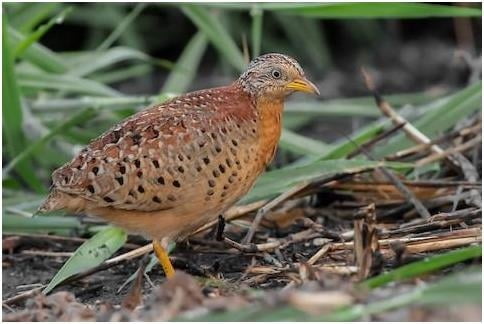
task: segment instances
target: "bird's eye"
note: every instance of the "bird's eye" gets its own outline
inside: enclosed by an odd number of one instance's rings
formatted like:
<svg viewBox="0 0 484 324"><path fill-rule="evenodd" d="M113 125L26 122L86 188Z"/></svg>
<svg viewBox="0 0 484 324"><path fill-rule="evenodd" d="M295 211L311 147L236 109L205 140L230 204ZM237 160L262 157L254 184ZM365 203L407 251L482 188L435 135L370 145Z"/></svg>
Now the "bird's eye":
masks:
<svg viewBox="0 0 484 324"><path fill-rule="evenodd" d="M273 78L278 79L281 77L281 72L277 69L273 69L275 70L272 70L271 74Z"/></svg>

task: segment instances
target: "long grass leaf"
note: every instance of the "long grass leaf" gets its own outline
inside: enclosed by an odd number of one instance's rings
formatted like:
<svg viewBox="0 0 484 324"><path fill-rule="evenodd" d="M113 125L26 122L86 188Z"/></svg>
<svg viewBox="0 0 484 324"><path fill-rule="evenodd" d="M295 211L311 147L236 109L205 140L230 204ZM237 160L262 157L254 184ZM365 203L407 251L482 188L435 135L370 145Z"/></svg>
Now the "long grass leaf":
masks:
<svg viewBox="0 0 484 324"><path fill-rule="evenodd" d="M44 295L48 293L59 284L66 279L76 274L89 269L100 264L116 252L120 248L123 246L127 238L126 232L118 228L108 228L98 233L81 245L56 274L45 289L43 291Z"/></svg>
<svg viewBox="0 0 484 324"><path fill-rule="evenodd" d="M457 6L417 3L339 3L337 4L324 4L316 5L296 6L291 8L288 6L280 8L279 12L317 18L345 19L356 18L418 18L441 17L455 17L459 16L470 17L481 17L481 10L476 8L468 8Z"/></svg>
<svg viewBox="0 0 484 324"><path fill-rule="evenodd" d="M252 57L255 58L259 56L261 50L261 46L263 30L263 21L264 11L259 8L257 4L253 6L250 12L252 19L251 28L252 50Z"/></svg>
<svg viewBox="0 0 484 324"><path fill-rule="evenodd" d="M96 51L102 51L108 49L123 33L127 28L139 15L145 8L148 5L144 3L140 3L135 6L131 12L127 15L123 19L106 39L99 45Z"/></svg>
<svg viewBox="0 0 484 324"><path fill-rule="evenodd" d="M158 96L121 97L108 97L104 98L98 97L84 96L86 97L57 99L51 99L47 100L41 99L34 101L30 103L33 111L40 112L63 112L71 110L90 108L123 109L130 108L142 105L147 105L154 102L160 102L164 100Z"/></svg>
<svg viewBox="0 0 484 324"><path fill-rule="evenodd" d="M363 317L367 317L373 314L377 314L394 309L413 304L429 305L436 304L440 308L449 305L453 305L466 303L479 304L482 302L481 292L482 278L482 271L481 267L471 267L471 268L449 275L435 282L428 285L421 285L409 291L396 294L392 297L387 298L365 305L356 305L333 313L322 317L313 317L307 320L316 321L353 321Z"/></svg>
<svg viewBox="0 0 484 324"><path fill-rule="evenodd" d="M41 138L35 141L29 145L20 153L13 159L9 163L3 170L3 175L4 177L15 167L29 157L36 151L41 148L53 138L60 133L64 132L69 128L84 122L90 119L95 116L95 109L86 109L81 111L76 112L73 116L55 126L52 130Z"/></svg>
<svg viewBox="0 0 484 324"><path fill-rule="evenodd" d="M19 44L17 46L14 52L14 57L18 57L22 55L27 49L31 45L39 40L46 32L50 30L50 28L56 24L59 24L63 22L66 15L71 11L72 11L72 7L68 7L63 10L57 15L52 18L46 23L40 26L33 32L30 35L26 36L24 40Z"/></svg>
<svg viewBox="0 0 484 324"><path fill-rule="evenodd" d="M411 278L444 268L457 263L474 258L480 257L482 254L482 246L471 246L461 249L455 250L442 254L433 256L420 261L414 262L391 271L382 274L367 280L358 285L361 289L373 289L392 282Z"/></svg>
<svg viewBox="0 0 484 324"><path fill-rule="evenodd" d="M330 150L331 146L321 141L316 140L296 133L292 131L287 129L283 129L279 144L281 148L297 154L318 156L327 152Z"/></svg>
<svg viewBox="0 0 484 324"><path fill-rule="evenodd" d="M35 89L39 89L57 91L63 91L81 94L88 94L100 96L121 96L121 93L103 84L91 80L79 78L74 76L43 73L31 73L21 72L17 74L19 84L22 88Z"/></svg>
<svg viewBox="0 0 484 324"><path fill-rule="evenodd" d="M4 15L3 20L2 38L4 42L2 48L2 90L3 94L2 99L2 116L3 134L5 135L7 148L10 158L13 158L22 151L26 141L22 127L23 120L20 93L14 71L13 63L14 61L12 54L10 51L11 48L8 41L8 35L6 25L7 18ZM16 170L25 182L33 189L38 192L44 192L42 184L36 175L31 165L31 161L24 161L16 166Z"/></svg>
<svg viewBox="0 0 484 324"><path fill-rule="evenodd" d="M381 112L376 106L373 97L366 96L360 97L340 99L335 99L319 101L289 101L284 109L284 113L289 116L302 114L312 116L343 116L378 117L383 116ZM443 97L444 93L434 93L420 92L418 93L411 93L401 94L385 95L385 99L389 102L396 108L406 105L420 105L427 104Z"/></svg>
<svg viewBox="0 0 484 324"><path fill-rule="evenodd" d="M63 3L56 3L53 2L49 3L28 3L20 10L10 15L10 24L20 31L24 33L30 33L34 28L38 24L52 15L53 12L57 9L63 7Z"/></svg>
<svg viewBox="0 0 484 324"><path fill-rule="evenodd" d="M98 82L106 84L110 84L119 82L134 78L140 78L147 75L153 71L153 67L151 65L144 63L136 64L124 67L121 67L107 71L97 72L91 75L90 74L90 79Z"/></svg>
<svg viewBox="0 0 484 324"><path fill-rule="evenodd" d="M298 55L311 61L314 66L320 71L329 64L329 54L324 41L324 37L321 32L321 28L316 21L309 20L302 17L291 17L291 19L287 19L287 16L277 13L274 16L290 41L292 47L296 49L301 48L311 48L311 51L304 51Z"/></svg>
<svg viewBox="0 0 484 324"><path fill-rule="evenodd" d="M390 124L388 121L380 122L377 121L357 131L357 134L351 135L347 138L343 138L340 142L334 145L331 150L324 154L314 159L315 160L328 160L342 158L351 152L357 149L362 144L369 141L379 134L384 130L386 126Z"/></svg>
<svg viewBox="0 0 484 324"><path fill-rule="evenodd" d="M209 13L207 9L197 5L187 4L181 5L182 10L200 30L204 32L209 40L230 64L239 71L243 71L246 66L244 58L240 50L217 18L213 15Z"/></svg>
<svg viewBox="0 0 484 324"><path fill-rule="evenodd" d="M380 117L381 113L374 104L350 103L348 101L341 103L335 100L336 101L302 101L298 102L296 101L288 102L285 108L284 113L288 115L296 115L303 114L311 116L337 116L360 117Z"/></svg>
<svg viewBox="0 0 484 324"><path fill-rule="evenodd" d="M28 47L21 57L36 66L47 72L58 73L63 73L68 70L67 64L64 62L60 56L37 42L35 42ZM9 39L9 45L14 48L24 41L26 37L12 27L10 26L6 26ZM4 41L5 44L5 38Z"/></svg>
<svg viewBox="0 0 484 324"><path fill-rule="evenodd" d="M319 161L305 165L296 167L287 167L264 173L257 181L254 188L244 197L240 203L247 203L268 198L286 191L299 183L306 181L311 181L336 174L358 172L372 169L379 166L385 165L389 167L400 168L405 168L411 166L410 164L400 163L386 163L374 161L362 160L335 160Z"/></svg>
<svg viewBox="0 0 484 324"><path fill-rule="evenodd" d="M315 120L311 116L299 114L285 114L283 120L283 127L286 129L292 130L296 130L313 121Z"/></svg>
<svg viewBox="0 0 484 324"><path fill-rule="evenodd" d="M202 57L205 52L208 43L206 35L202 32L199 32L193 36L185 47L182 53L178 59L173 70L169 74L167 79L162 88L160 93L182 93L186 91L194 79Z"/></svg>
<svg viewBox="0 0 484 324"><path fill-rule="evenodd" d="M2 228L4 232L13 233L23 233L27 232L48 233L54 230L67 230L69 231L78 230L82 231L84 227L77 218L73 217L57 216L49 216L27 217L12 214L4 211L2 219Z"/></svg>
<svg viewBox="0 0 484 324"><path fill-rule="evenodd" d="M311 3L299 3L295 2L289 3L272 3L260 3L259 7L264 10L282 12L318 18L345 19L360 18L419 18L442 17L481 17L481 9L457 6L419 3L323 3L319 4ZM207 7L231 10L251 10L252 4L248 3L221 3L209 3L201 4Z"/></svg>
<svg viewBox="0 0 484 324"><path fill-rule="evenodd" d="M482 82L478 82L459 91L448 97L443 99L432 105L432 109L428 109L414 121L411 121L415 127L431 138L437 136L455 125L460 120L481 109L482 93ZM404 134L399 134L391 139L386 145L379 148L375 151L376 156L380 157L400 150L413 144Z"/></svg>
<svg viewBox="0 0 484 324"><path fill-rule="evenodd" d="M73 65L67 73L70 75L80 77L89 75L97 71L113 66L117 63L128 60L139 60L141 61L159 65L170 70L173 66L173 63L166 60L153 58L146 54L135 49L124 47L115 47L105 51L91 52L83 52L83 54Z"/></svg>
<svg viewBox="0 0 484 324"><path fill-rule="evenodd" d="M105 38L105 34L111 32L117 28L122 20L126 18L126 13L125 8L131 5L129 3L113 5L108 3L98 3L97 5L87 6L77 6L75 11L68 18L68 22L78 25L83 26L91 31L92 42L91 39L86 47L95 49ZM143 21L139 20L136 24L130 24L130 28L126 28L123 33L120 34L119 39L120 45L126 46L137 49L141 51L145 51L145 44L139 34L138 30L138 26L143 25Z"/></svg>

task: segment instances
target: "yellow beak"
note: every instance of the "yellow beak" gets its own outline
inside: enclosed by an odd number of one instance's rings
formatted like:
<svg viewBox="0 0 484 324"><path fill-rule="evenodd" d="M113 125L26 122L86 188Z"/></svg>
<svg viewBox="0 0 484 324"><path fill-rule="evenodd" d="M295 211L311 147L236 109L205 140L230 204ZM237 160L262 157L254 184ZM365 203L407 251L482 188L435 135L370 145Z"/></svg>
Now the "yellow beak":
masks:
<svg viewBox="0 0 484 324"><path fill-rule="evenodd" d="M305 78L299 78L295 79L286 86L287 89L309 93L320 95L320 93L317 87L311 82Z"/></svg>

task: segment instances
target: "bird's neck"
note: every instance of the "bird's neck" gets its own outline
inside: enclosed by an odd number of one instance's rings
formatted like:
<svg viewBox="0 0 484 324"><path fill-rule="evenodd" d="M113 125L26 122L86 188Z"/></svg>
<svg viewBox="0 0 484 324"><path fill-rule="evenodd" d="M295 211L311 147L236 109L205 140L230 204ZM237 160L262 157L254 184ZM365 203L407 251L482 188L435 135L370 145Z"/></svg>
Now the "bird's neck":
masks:
<svg viewBox="0 0 484 324"><path fill-rule="evenodd" d="M281 133L282 119L282 115L284 104L284 98L267 95L259 95L244 87L244 86L238 79L232 86L246 93L253 105L257 118L258 137L260 160L266 165L271 162L275 154Z"/></svg>
<svg viewBox="0 0 484 324"><path fill-rule="evenodd" d="M262 159L266 165L270 163L274 157L281 134L282 117L282 113L284 105L284 100L274 100L274 98L259 98L256 102L256 109L258 110L259 122L260 150L262 157Z"/></svg>

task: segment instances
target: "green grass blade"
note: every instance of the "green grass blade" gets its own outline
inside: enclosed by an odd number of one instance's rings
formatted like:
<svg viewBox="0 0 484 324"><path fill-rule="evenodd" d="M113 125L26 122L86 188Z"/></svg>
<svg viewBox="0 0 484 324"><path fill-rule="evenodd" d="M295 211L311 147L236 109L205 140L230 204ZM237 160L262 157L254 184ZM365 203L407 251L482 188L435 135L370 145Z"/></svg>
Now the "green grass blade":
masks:
<svg viewBox="0 0 484 324"><path fill-rule="evenodd" d="M181 5L182 10L185 14L200 30L204 32L208 39L230 64L240 72L246 68L245 60L240 50L226 30L217 18L213 15L209 13L207 9L197 5L187 4Z"/></svg>
<svg viewBox="0 0 484 324"><path fill-rule="evenodd" d="M194 79L202 58L207 46L208 41L204 33L199 32L193 36L185 47L174 68L169 75L161 90L161 93L182 93L187 90Z"/></svg>
<svg viewBox="0 0 484 324"><path fill-rule="evenodd" d="M456 6L416 3L327 3L321 4L292 2L294 3L260 3L259 7L264 10L282 12L295 15L300 15L317 18L345 19L358 18L419 18L442 17L481 17L481 9ZM207 7L224 9L229 10L251 10L252 4L248 3L207 3L202 5Z"/></svg>
<svg viewBox="0 0 484 324"><path fill-rule="evenodd" d="M158 65L167 69L171 69L173 67L173 63L166 60L153 58L146 54L135 49L124 47L114 47L110 49L102 52L83 52L82 55L76 56L71 55L67 60L72 63L72 68L67 72L69 75L81 77L86 76L98 71L106 69L120 62L130 60L136 60Z"/></svg>
<svg viewBox="0 0 484 324"><path fill-rule="evenodd" d="M53 99L46 100L42 99L37 100L31 103L32 110L38 112L64 112L70 110L90 108L121 109L130 108L142 105L145 106L156 102L158 103L164 101L158 96L123 97L106 97L106 98L86 96L77 98Z"/></svg>
<svg viewBox="0 0 484 324"><path fill-rule="evenodd" d="M336 100L329 101L296 101L288 102L287 105L283 112L288 115L296 115L303 114L311 116L320 116L325 117L329 116L358 117L380 117L381 113L374 104L360 104L358 103L354 104L347 101L340 103Z"/></svg>
<svg viewBox="0 0 484 324"><path fill-rule="evenodd" d="M296 133L288 129L283 129L279 144L281 148L297 154L318 156L327 152L330 150L331 146L327 144L322 142Z"/></svg>
<svg viewBox="0 0 484 324"><path fill-rule="evenodd" d="M214 8L228 10L232 10L245 11L250 10L253 6L253 4L248 2L242 3L231 3L214 2L210 3L201 3L198 5L210 8ZM307 3L299 3L293 2L295 3L257 3L258 7L264 10L270 11L274 11L282 9L289 9L308 6L315 6Z"/></svg>
<svg viewBox="0 0 484 324"><path fill-rule="evenodd" d="M470 259L480 257L482 254L482 246L472 246L448 252L443 254L437 255L400 267L396 269L369 279L359 284L359 287L363 289L373 289L394 281L396 281L413 278L417 276L425 274L432 271L438 270L451 265Z"/></svg>
<svg viewBox="0 0 484 324"><path fill-rule="evenodd" d="M289 115L284 115L283 122L283 127L286 129L292 130L296 130L300 129L305 125L315 120L310 116L299 114L287 114Z"/></svg>
<svg viewBox="0 0 484 324"><path fill-rule="evenodd" d="M37 42L35 42L28 47L21 57L36 66L47 72L58 73L63 73L67 71L68 67L59 55L50 50ZM10 26L6 26L9 39L9 43L12 48L14 48L24 41L26 37L12 27ZM5 44L5 38L4 41Z"/></svg>
<svg viewBox="0 0 484 324"><path fill-rule="evenodd" d="M89 75L100 70L105 69L120 62L130 60L137 60L154 64L157 64L171 70L173 64L167 60L155 59L144 53L132 48L124 47L115 47L105 51L91 52L84 52L81 58L76 59L76 63L74 63L72 68L68 72L69 75L81 77Z"/></svg>
<svg viewBox="0 0 484 324"><path fill-rule="evenodd" d="M481 267L471 267L471 268L447 276L434 283L427 285L420 285L410 291L398 294L393 297L388 298L365 305L357 305L338 311L326 316L318 317L313 317L308 320L315 321L352 321L375 314L383 313L383 312L413 304L432 305L436 305L443 308L447 305L451 305L467 303L478 304L482 302L481 292L482 280L482 271Z"/></svg>
<svg viewBox="0 0 484 324"><path fill-rule="evenodd" d="M98 47L95 51L103 51L109 48L124 32L127 28L139 15L143 11L147 4L143 3L138 3L133 9L117 26L113 31Z"/></svg>
<svg viewBox="0 0 484 324"><path fill-rule="evenodd" d="M353 113L363 116L370 116L379 112L373 106L371 97L363 97L359 98L340 100L335 100L324 103L293 103L289 105L286 110L288 117L298 112L305 112L310 115L323 114L323 111L331 115L350 115ZM349 137L352 140L343 137L339 143L333 145L329 151L318 157L313 157L305 158L294 163L294 165L301 165L320 160L326 160L339 159L344 157L349 153L355 150L360 145L370 140L382 132L387 127L391 125L390 121L385 120L383 121L376 121L368 125ZM401 105L405 103L409 103L419 104L435 97L427 97L423 94L409 94L405 95L399 95L387 96L387 100L394 105ZM405 141L404 134L395 136L400 138ZM381 157L381 154L373 153L371 154L376 157ZM376 152L379 152L380 148L376 148ZM436 99L439 102L444 99ZM391 139L388 144L393 143ZM430 127L436 127L435 124Z"/></svg>
<svg viewBox="0 0 484 324"><path fill-rule="evenodd" d="M64 91L68 92L82 94L88 94L100 96L121 96L121 93L103 84L91 80L79 78L74 76L42 73L34 73L20 72L16 75L18 76L19 84L22 88L40 90Z"/></svg>
<svg viewBox="0 0 484 324"><path fill-rule="evenodd" d="M346 155L355 150L361 145L369 141L379 134L384 131L386 125L391 124L387 121L382 122L375 122L367 126L360 130L354 135L349 136L350 140L346 138L343 138L340 143L333 145L333 148L325 154L321 155L313 160L329 160L341 158L345 157Z"/></svg>
<svg viewBox="0 0 484 324"><path fill-rule="evenodd" d="M359 97L343 99L336 99L317 101L289 101L284 110L285 115L290 116L303 114L310 116L320 116L324 117L331 116L346 116L350 117L354 116L363 117L381 117L382 113L376 106L373 97L367 96L363 97ZM385 99L397 109L401 106L408 105L418 105L427 104L433 100L441 98L443 94L431 94L424 92L419 93L409 93L403 94L385 95Z"/></svg>
<svg viewBox="0 0 484 324"><path fill-rule="evenodd" d="M83 231L84 227L77 218L73 217L57 216L49 216L27 217L12 214L4 211L2 219L2 227L4 232L13 233L24 233L29 232L46 233L50 233L56 230L66 230L71 232L75 230L79 231Z"/></svg>
<svg viewBox="0 0 484 324"><path fill-rule="evenodd" d="M140 78L147 75L153 71L153 67L148 64L142 63L140 64L134 64L130 66L117 68L110 71L100 72L95 73L90 76L91 80L106 84L110 84L119 82L127 80L133 78Z"/></svg>
<svg viewBox="0 0 484 324"><path fill-rule="evenodd" d="M65 121L59 124L48 133L41 138L33 142L20 153L13 159L9 163L3 170L3 177L7 176L9 172L19 164L29 157L35 152L41 148L53 138L57 135L64 132L70 128L74 126L84 122L90 119L96 115L94 109L84 109L86 110L79 111Z"/></svg>
<svg viewBox="0 0 484 324"><path fill-rule="evenodd" d="M10 21L11 25L20 31L24 33L30 33L34 28L37 25L44 20L51 16L53 12L65 5L61 3L57 3L51 2L49 3L27 3L24 8L13 14L10 14Z"/></svg>
<svg viewBox="0 0 484 324"><path fill-rule="evenodd" d="M127 238L126 232L118 228L108 228L101 231L82 244L61 268L43 291L44 295L48 293L60 283L71 276L94 267L98 265L114 254L117 250L123 246Z"/></svg>
<svg viewBox="0 0 484 324"><path fill-rule="evenodd" d="M257 4L253 6L250 12L252 19L251 29L252 51L252 57L255 58L260 55L262 38L263 26L263 19L264 11L259 8Z"/></svg>
<svg viewBox="0 0 484 324"><path fill-rule="evenodd" d="M72 11L72 7L68 7L63 10L57 15L50 19L47 23L40 26L32 33L26 37L20 44L18 44L14 52L14 57L18 57L22 55L31 45L39 40L50 28L56 24L59 24L63 22L66 15L71 11Z"/></svg>
<svg viewBox="0 0 484 324"><path fill-rule="evenodd" d="M302 17L292 17L288 20L286 15L276 13L274 16L290 41L291 46L296 49L303 48L309 48L312 50L301 52L299 55L311 61L315 68L321 72L329 63L329 53L327 49L321 29L317 21L309 20ZM297 55L297 51L292 55Z"/></svg>
<svg viewBox="0 0 484 324"><path fill-rule="evenodd" d="M24 203L26 200L30 202L34 200L42 201L45 197L43 194L38 194L30 192L23 192L16 190L18 189L12 190L4 188L3 187L2 196L2 207L6 208L4 207L15 205L20 203Z"/></svg>
<svg viewBox="0 0 484 324"><path fill-rule="evenodd" d="M299 183L306 181L312 181L321 178L343 173L357 172L366 170L370 170L376 167L384 165L390 167L398 168L403 167L409 167L411 164L399 163L386 163L374 161L362 160L331 160L314 162L306 165L294 167L290 166L268 172L262 175L257 181L254 188L241 200L242 204L260 200L268 198L284 192L288 190Z"/></svg>
<svg viewBox="0 0 484 324"><path fill-rule="evenodd" d="M482 93L482 82L477 82L454 94L446 98L439 100L431 106L433 107L423 114L416 120L411 122L414 126L425 134L430 138L437 136L455 125L460 120L481 109ZM380 157L408 147L414 144L403 134L399 134L394 137L384 146L375 150L376 156Z"/></svg>
<svg viewBox="0 0 484 324"><path fill-rule="evenodd" d="M476 8L468 8L457 6L442 5L418 3L339 3L337 4L327 4L287 7L281 7L279 11L288 14L302 15L306 17L338 19L363 18L418 18L441 17L481 17L481 10Z"/></svg>
<svg viewBox="0 0 484 324"><path fill-rule="evenodd" d="M2 97L2 116L3 134L5 135L7 150L10 158L13 158L21 152L26 142L22 126L23 117L21 104L20 93L14 72L14 68L13 64L14 60L10 50L6 25L6 18L4 15L3 22L2 38L4 42L2 48L2 91L4 95ZM38 192L44 192L44 187L34 172L30 161L24 161L21 163L17 164L16 170L25 182L33 189Z"/></svg>
<svg viewBox="0 0 484 324"><path fill-rule="evenodd" d="M408 291L398 292L393 296L366 304L358 304L340 309L324 315L312 315L290 306L282 306L274 308L255 305L247 308L224 312L215 312L196 318L177 318L176 320L202 321L206 322L223 321L227 322L234 321L294 321L317 322L354 321L375 314L380 314L390 310L414 304L427 305L433 305L437 307L456 304L472 304L479 305L482 301L481 289L482 283L482 268L474 266L447 276L433 283L426 285L420 285Z"/></svg>
<svg viewBox="0 0 484 324"><path fill-rule="evenodd" d="M125 4L120 4L114 5L107 3L98 3L97 5L87 6L77 6L75 11L68 18L69 22L83 26L87 28L101 36L100 38L91 44L88 48L97 48L104 38L104 31L109 33L118 27L120 22L126 17ZM122 45L137 49L142 51L145 49L145 45L138 33L138 24L141 24L141 20L136 23L130 25L130 28L125 29L123 33L119 36L119 43Z"/></svg>
<svg viewBox="0 0 484 324"><path fill-rule="evenodd" d="M423 291L421 297L415 302L419 304L430 305L436 305L439 307L443 304L459 304L463 305L474 304L480 305L482 302L482 268L479 266L472 266L472 267L454 274L449 275L440 280Z"/></svg>

